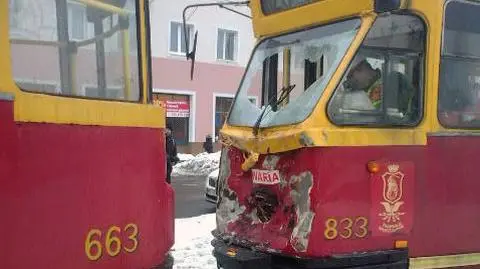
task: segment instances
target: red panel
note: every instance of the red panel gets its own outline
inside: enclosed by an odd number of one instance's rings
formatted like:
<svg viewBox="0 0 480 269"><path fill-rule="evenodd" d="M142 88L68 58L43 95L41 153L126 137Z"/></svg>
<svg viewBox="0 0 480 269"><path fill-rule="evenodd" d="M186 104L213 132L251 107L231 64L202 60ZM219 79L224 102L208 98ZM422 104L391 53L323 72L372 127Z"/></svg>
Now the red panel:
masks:
<svg viewBox="0 0 480 269"><path fill-rule="evenodd" d="M265 165L265 156L261 156L254 169L269 170L278 170L285 182L272 185L261 186L252 182L251 172L243 172L240 167L243 160L243 154L234 148L229 154L230 168L227 184L233 193L224 192L221 200L234 197L245 210L227 226L225 232L271 251L272 249L294 255L315 257L366 251L393 249L396 240L407 240L412 257L480 252L480 235L477 231L480 226L480 196L477 191L480 183L477 179L480 150L480 137L444 136L446 137L429 137L427 146L349 147L310 148L278 154L279 160L272 166ZM310 230L306 235L309 247L304 251L293 247L299 240L292 235L299 220L297 215L284 210L292 205L292 179L305 172L311 172L314 180L309 196L310 202L308 209L315 215ZM276 194L277 203L272 203L275 209L269 222L257 223L255 216L259 201L252 200L252 190L259 187L265 188ZM389 224L401 224L398 231L386 233L379 229L386 219L379 215L385 212L385 206L379 203L387 201L394 214L398 219ZM369 161L378 161L380 170L376 175L371 176L367 168ZM402 187L401 193L388 193L388 175L393 175L390 191ZM395 211L393 206L400 201L405 202ZM396 169L388 170L390 164L399 165Z"/></svg>
<svg viewBox="0 0 480 269"><path fill-rule="evenodd" d="M0 268L69 268L73 269L98 268L129 268L133 269L148 268L163 262L165 254L173 243L173 189L165 182L164 135L160 129L43 124L13 123L12 103L0 103L0 166L2 173L0 184L0 229L4 233L0 247ZM85 252L85 240L90 229L99 229L102 238L92 237L101 243L102 254L98 260L90 262ZM117 226L120 232L113 232L111 236L121 238L121 252L116 253L117 245L113 242L109 250L117 256L111 257L107 251L107 232L113 226ZM125 251L134 247L133 235L134 229L128 224L138 225L138 247L131 253ZM92 248L91 254L96 255L98 248Z"/></svg>
<svg viewBox="0 0 480 269"><path fill-rule="evenodd" d="M477 191L480 186L480 181L478 180L479 168L478 160L480 155L480 136L433 136L428 138L427 159L426 167L427 175L422 181L417 184L422 191L417 194L422 197L422 210L416 214L426 221L417 222L415 229L415 235L413 245L417 254L422 256L440 253L463 253L480 252L480 234L477 230L480 226L480 196Z"/></svg>

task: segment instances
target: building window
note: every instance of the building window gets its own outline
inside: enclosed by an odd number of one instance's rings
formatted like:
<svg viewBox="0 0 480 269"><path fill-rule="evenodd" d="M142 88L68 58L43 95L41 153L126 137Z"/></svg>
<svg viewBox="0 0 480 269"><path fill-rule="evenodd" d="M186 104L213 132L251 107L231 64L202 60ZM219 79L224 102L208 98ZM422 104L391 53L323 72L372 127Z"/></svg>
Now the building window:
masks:
<svg viewBox="0 0 480 269"><path fill-rule="evenodd" d="M69 22L69 35L71 39L76 40L83 40L86 35L86 9L84 5L72 2L68 2Z"/></svg>
<svg viewBox="0 0 480 269"><path fill-rule="evenodd" d="M219 137L219 132L223 125L227 117L234 99L233 97L218 97L218 95L215 99L215 137ZM256 103L256 99L253 97L249 97L249 100L254 104Z"/></svg>
<svg viewBox="0 0 480 269"><path fill-rule="evenodd" d="M187 53L186 49L185 42L184 28L182 23L175 22L171 22L170 27L170 46L169 48L170 52L178 54L185 54ZM190 38L190 40L192 40L193 30L193 25L189 24L186 25L187 30L187 34Z"/></svg>
<svg viewBox="0 0 480 269"><path fill-rule="evenodd" d="M438 118L442 125L449 128L480 128L480 49L477 44L480 40L480 27L477 23L480 6L478 3L459 1L451 1L446 5L443 38L444 39L441 58L440 69Z"/></svg>
<svg viewBox="0 0 480 269"><path fill-rule="evenodd" d="M222 29L218 29L217 42L217 59L221 60L234 61L236 60L237 48L238 41L237 43L238 36L238 32L229 30Z"/></svg>
<svg viewBox="0 0 480 269"><path fill-rule="evenodd" d="M417 124L422 116L423 68L425 49L425 31L423 22L417 17L410 15L395 15L377 18L344 76L328 106L328 113L331 120L339 125L395 126L412 126Z"/></svg>

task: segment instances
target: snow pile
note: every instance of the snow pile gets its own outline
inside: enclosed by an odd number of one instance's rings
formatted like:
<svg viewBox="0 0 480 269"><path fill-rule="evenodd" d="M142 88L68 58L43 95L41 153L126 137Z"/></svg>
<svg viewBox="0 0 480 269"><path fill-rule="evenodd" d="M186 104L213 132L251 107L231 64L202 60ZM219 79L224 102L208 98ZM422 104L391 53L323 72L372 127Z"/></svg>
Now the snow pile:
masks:
<svg viewBox="0 0 480 269"><path fill-rule="evenodd" d="M207 214L196 217L183 219L175 219L175 243L172 249L172 253L174 260L174 269L217 269L216 261L212 254L213 247L210 245L213 238L211 231L215 229L215 214Z"/></svg>
<svg viewBox="0 0 480 269"><path fill-rule="evenodd" d="M180 162L182 162L190 160L194 158L194 155L190 154L188 154L178 153L177 155L180 160Z"/></svg>
<svg viewBox="0 0 480 269"><path fill-rule="evenodd" d="M211 154L204 152L197 155L193 158L179 163L174 166L172 172L172 176L205 176L207 175L219 167L220 155L221 155L220 151Z"/></svg>

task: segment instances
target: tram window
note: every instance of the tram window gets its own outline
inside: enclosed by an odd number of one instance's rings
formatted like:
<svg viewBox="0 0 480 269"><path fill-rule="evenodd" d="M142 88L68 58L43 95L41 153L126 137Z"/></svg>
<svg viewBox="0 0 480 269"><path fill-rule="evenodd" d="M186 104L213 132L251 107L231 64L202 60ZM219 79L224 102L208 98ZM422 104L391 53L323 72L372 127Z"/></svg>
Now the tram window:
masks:
<svg viewBox="0 0 480 269"><path fill-rule="evenodd" d="M389 126L412 126L417 124L422 116L422 109L421 102L423 90L422 82L423 72L425 31L423 22L417 17L410 15L393 14L377 18L336 90L328 105L328 116L335 124L344 125Z"/></svg>
<svg viewBox="0 0 480 269"><path fill-rule="evenodd" d="M443 44L440 67L439 97L438 116L440 123L447 128L480 128L480 49L478 45L480 41L480 27L477 22L480 9L479 3L468 2L452 1L446 5L445 12L445 20L443 36Z"/></svg>
<svg viewBox="0 0 480 269"><path fill-rule="evenodd" d="M271 98L278 99L279 95L286 85L295 86L289 93L288 101L292 101L296 99L323 75L324 54L319 53L315 47L311 47L310 50L302 45L292 45L291 47L280 50L264 60L264 67L263 71L264 85L262 104L265 105ZM274 111L277 110L277 107L273 107Z"/></svg>
<svg viewBox="0 0 480 269"><path fill-rule="evenodd" d="M57 1L53 0L10 0L9 11L11 55L12 70L14 79L20 88L27 91L60 95L113 100L139 101L140 97L139 58L137 47L136 0L113 0L108 2L115 4L120 13L110 13L74 0ZM54 90L38 86L46 83L56 86ZM112 88L121 90L112 93ZM21 83L26 81L30 83Z"/></svg>

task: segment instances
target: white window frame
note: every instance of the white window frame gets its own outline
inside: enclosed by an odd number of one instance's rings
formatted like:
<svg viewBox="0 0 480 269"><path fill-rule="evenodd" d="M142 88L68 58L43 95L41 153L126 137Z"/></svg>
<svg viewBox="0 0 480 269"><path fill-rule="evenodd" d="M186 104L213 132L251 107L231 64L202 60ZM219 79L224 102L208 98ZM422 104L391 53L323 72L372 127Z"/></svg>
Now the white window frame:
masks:
<svg viewBox="0 0 480 269"><path fill-rule="evenodd" d="M153 88L152 91L154 93L172 94L183 95L188 95L190 100L190 104L189 125L189 137L188 142L191 143L195 142L196 138L196 131L195 133L196 127L196 92L191 90L183 90L165 89Z"/></svg>
<svg viewBox="0 0 480 269"><path fill-rule="evenodd" d="M211 115L212 121L212 132L211 134L213 139L215 139L215 125L216 107L216 101L217 97L231 98L233 99L235 98L235 94L226 93L214 92L213 91L212 100L212 117ZM249 95L248 98L249 99L254 99L255 101L255 105L258 106L258 100L259 100L258 96L253 95Z"/></svg>
<svg viewBox="0 0 480 269"><path fill-rule="evenodd" d="M182 42L182 38L181 33L182 35L183 22L179 21L171 20L169 21L168 32L168 52L173 55L181 56L185 56L190 50L193 45L193 40L195 29L195 24L191 22L186 23L187 27L191 25L192 29L190 32L189 41L189 47L191 48L186 48L186 53L182 52L181 53ZM176 51L172 50L171 46L172 30L173 23L175 23L180 24L182 28L177 29L177 37L178 51Z"/></svg>
<svg viewBox="0 0 480 269"><path fill-rule="evenodd" d="M83 39L78 39L73 37L73 19L72 21L73 16L72 15L73 9L69 8L74 5L75 5L86 8L86 6L85 5L81 3L76 1L68 0L67 3L68 28L70 40L75 41L80 41L84 39L88 36L88 24L87 22L86 9L84 13L83 34Z"/></svg>
<svg viewBox="0 0 480 269"><path fill-rule="evenodd" d="M233 28L227 27L217 27L216 30L215 55L215 60L230 63L237 63L239 58L240 44L240 39L239 37L240 35L238 30ZM223 56L222 58L218 58L218 44L219 34L220 30L227 31L235 32L236 34L235 42L234 47L234 60L226 59L225 60L226 41L225 34L224 37L224 41L222 46L223 48Z"/></svg>

